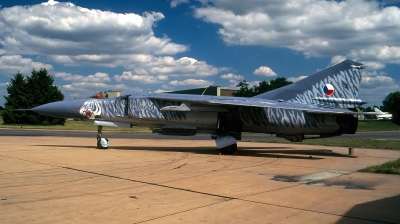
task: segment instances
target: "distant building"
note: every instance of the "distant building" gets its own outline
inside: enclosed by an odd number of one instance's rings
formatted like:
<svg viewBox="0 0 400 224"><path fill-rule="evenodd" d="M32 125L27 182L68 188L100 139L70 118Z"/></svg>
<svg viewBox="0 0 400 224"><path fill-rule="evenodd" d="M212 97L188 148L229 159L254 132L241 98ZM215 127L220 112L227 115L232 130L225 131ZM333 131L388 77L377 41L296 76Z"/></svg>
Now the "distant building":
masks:
<svg viewBox="0 0 400 224"><path fill-rule="evenodd" d="M120 96L121 95L121 91L114 91L110 90L108 91L100 92L93 95L88 98L95 98L99 99L104 98L116 98Z"/></svg>

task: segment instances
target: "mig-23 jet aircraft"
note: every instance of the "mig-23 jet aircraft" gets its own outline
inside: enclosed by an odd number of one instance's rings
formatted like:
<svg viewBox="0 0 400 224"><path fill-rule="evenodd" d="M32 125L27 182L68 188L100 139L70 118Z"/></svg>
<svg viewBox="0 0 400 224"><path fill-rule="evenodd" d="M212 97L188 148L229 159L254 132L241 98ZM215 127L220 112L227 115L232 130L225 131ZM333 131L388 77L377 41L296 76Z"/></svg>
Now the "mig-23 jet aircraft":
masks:
<svg viewBox="0 0 400 224"><path fill-rule="evenodd" d="M355 108L367 102L357 99L361 78L361 73L364 68L363 64L350 60L346 60L338 64L329 67L295 83L250 98L197 95L166 93L122 93L120 97L116 98L68 100L50 103L36 107L29 110L42 114L55 117L93 120L95 125L98 125L97 146L106 149L109 145L108 139L102 137L102 126L122 127L143 126L150 127L155 133L182 135L201 133L208 133L215 139L218 150L223 154L232 154L236 152L237 148L236 140L241 140L241 132L248 132L273 134L293 142L298 142L316 135L320 138L332 137L344 134L353 134L357 131L358 121L356 114L376 114L372 112L357 112Z"/></svg>

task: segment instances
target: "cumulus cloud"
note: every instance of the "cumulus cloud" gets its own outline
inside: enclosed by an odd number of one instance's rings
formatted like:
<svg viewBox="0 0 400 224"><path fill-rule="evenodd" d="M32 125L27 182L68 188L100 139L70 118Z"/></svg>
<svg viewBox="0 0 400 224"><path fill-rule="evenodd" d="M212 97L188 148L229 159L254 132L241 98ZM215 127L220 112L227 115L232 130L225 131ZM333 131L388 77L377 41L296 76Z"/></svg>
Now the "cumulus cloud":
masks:
<svg viewBox="0 0 400 224"><path fill-rule="evenodd" d="M383 62L373 61L359 61L362 63L366 66L369 68L367 69L377 70L385 68L385 64L381 63ZM350 54L349 56L338 55L333 57L332 57L330 62L329 65L330 66L336 65L337 64L347 59L349 59L350 56L351 58ZM350 59L351 60L358 60L356 59Z"/></svg>
<svg viewBox="0 0 400 224"><path fill-rule="evenodd" d="M158 89L153 92L155 93L160 93L167 92L167 90Z"/></svg>
<svg viewBox="0 0 400 224"><path fill-rule="evenodd" d="M51 0L47 3L28 6L17 6L0 9L0 43L8 54L14 54L65 55L71 56L84 55L99 55L106 54L115 55L145 53L156 54L174 54L186 51L189 47L182 45L173 43L168 37L155 38L152 28L158 21L164 19L164 14L157 12L146 12L141 15L133 13L117 13L85 8L77 6L71 3L60 3Z"/></svg>
<svg viewBox="0 0 400 224"><path fill-rule="evenodd" d="M125 55L121 56L111 55L100 55L92 56L88 55L70 56L52 56L52 58L55 62L70 66L85 65L93 65L111 67L123 66L126 69L130 70L137 75L167 75L173 77L206 77L215 75L221 71L227 70L224 68L219 68L208 64L204 61L199 61L193 58L183 57L176 59L170 56L156 56L148 54L134 54L130 55Z"/></svg>
<svg viewBox="0 0 400 224"><path fill-rule="evenodd" d="M287 78L287 80L293 82L293 83L301 80L308 77L309 76L300 76L298 77L291 77Z"/></svg>
<svg viewBox="0 0 400 224"><path fill-rule="evenodd" d="M107 90L121 91L126 90L137 92L141 92L144 90L143 89L136 87L131 87L124 84L119 84L113 85L100 82L71 82L73 83L62 85L61 84L60 89L64 94L64 95L70 98L86 98L94 94L95 93L101 92Z"/></svg>
<svg viewBox="0 0 400 224"><path fill-rule="evenodd" d="M111 81L107 73L104 73L98 72L93 75L85 76L74 74L62 72L56 72L54 75L54 77L59 78L61 78L66 81L79 82L92 82L96 83L101 82L107 82Z"/></svg>
<svg viewBox="0 0 400 224"><path fill-rule="evenodd" d="M198 0L204 5L195 9L194 16L207 22L222 25L218 32L226 44L233 45L258 45L272 47L284 47L301 52L308 57L339 55L344 55L348 58L364 61L378 61L386 63L395 63L400 64L399 58L400 38L400 9L396 7L386 7L377 1L357 0L332 1L318 0L270 0L267 5L264 1L254 0L243 1L215 0Z"/></svg>
<svg viewBox="0 0 400 224"><path fill-rule="evenodd" d="M206 80L198 79L187 79L182 81L174 80L169 82L169 85L176 86L209 86L215 84L213 83L215 82Z"/></svg>
<svg viewBox="0 0 400 224"><path fill-rule="evenodd" d="M329 65L330 66L336 65L337 64L347 59L345 56L341 55L337 55L333 57L332 57L330 62Z"/></svg>
<svg viewBox="0 0 400 224"><path fill-rule="evenodd" d="M362 61L362 63L366 66L367 66L368 69L377 70L379 70L385 68L385 64L381 63L382 62L370 61Z"/></svg>
<svg viewBox="0 0 400 224"><path fill-rule="evenodd" d="M28 75L30 74L32 69L36 69L45 68L49 71L53 71L53 67L52 65L34 61L30 58L24 58L20 55L4 55L0 56L0 74L8 76L12 76L19 72L23 74Z"/></svg>
<svg viewBox="0 0 400 224"><path fill-rule="evenodd" d="M115 75L113 79L119 82L129 81L138 83L147 84L154 84L163 82L169 79L165 76L158 76L140 75L136 75L131 72L127 71L126 71L119 75Z"/></svg>
<svg viewBox="0 0 400 224"><path fill-rule="evenodd" d="M360 86L360 90L359 95L361 99L368 99L368 104L371 105L382 105L383 100L389 93L399 91L400 87L400 85L392 78L387 76L381 75L376 76L362 77L362 80Z"/></svg>
<svg viewBox="0 0 400 224"><path fill-rule="evenodd" d="M236 80L243 80L244 78L244 76L238 75L232 74L234 73L230 73L228 74L222 75L219 77L223 79Z"/></svg>
<svg viewBox="0 0 400 224"><path fill-rule="evenodd" d="M364 72L363 71L362 76L367 77L372 77L381 76L385 76L388 74L382 71L379 72L375 71L367 71L369 72Z"/></svg>
<svg viewBox="0 0 400 224"><path fill-rule="evenodd" d="M264 66L262 66L260 67L253 72L253 74L258 76L273 77L278 75L270 68L265 66Z"/></svg>
<svg viewBox="0 0 400 224"><path fill-rule="evenodd" d="M374 76L362 77L361 84L363 88L374 88L378 86L389 86L394 84L395 83L396 83L394 79L388 76L387 76L377 75L379 76Z"/></svg>
<svg viewBox="0 0 400 224"><path fill-rule="evenodd" d="M186 0L169 0L171 1L170 4L171 8L174 8L183 3L187 3L190 1Z"/></svg>
<svg viewBox="0 0 400 224"><path fill-rule="evenodd" d="M196 59L187 57L183 57L177 60L172 57L154 57L148 62L147 67L148 72L154 74L163 74L168 75L172 77L205 77L215 75L221 70L216 67L209 65L203 61L197 61Z"/></svg>

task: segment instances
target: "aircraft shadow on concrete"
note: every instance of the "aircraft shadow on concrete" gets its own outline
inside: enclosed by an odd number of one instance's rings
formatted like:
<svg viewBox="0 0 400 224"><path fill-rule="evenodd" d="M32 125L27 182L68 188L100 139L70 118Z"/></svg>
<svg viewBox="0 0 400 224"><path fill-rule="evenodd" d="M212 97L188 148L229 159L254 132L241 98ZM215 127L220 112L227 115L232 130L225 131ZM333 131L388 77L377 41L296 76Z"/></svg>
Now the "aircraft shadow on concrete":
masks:
<svg viewBox="0 0 400 224"><path fill-rule="evenodd" d="M356 205L343 215L341 219L336 224L353 223L377 222L382 223L399 223L400 217L400 213L397 211L400 207L400 195L396 195L398 196L394 196L377 200Z"/></svg>
<svg viewBox="0 0 400 224"><path fill-rule="evenodd" d="M309 159L316 160L325 159L322 157L340 157L355 158L354 156L350 156L336 153L331 150L321 149L299 150L295 150L290 147L270 147L267 146L263 147L238 147L238 152L239 156L258 157L275 158L298 159ZM172 152L182 152L200 154L216 154L217 152L216 147L208 147L200 146L196 147L184 146L169 147L167 146L163 147L143 146L111 146L108 150L116 149L117 150L145 150L149 151ZM49 147L81 148L98 149L93 146L51 145L36 145L34 146ZM322 156L320 157L314 157L316 156Z"/></svg>

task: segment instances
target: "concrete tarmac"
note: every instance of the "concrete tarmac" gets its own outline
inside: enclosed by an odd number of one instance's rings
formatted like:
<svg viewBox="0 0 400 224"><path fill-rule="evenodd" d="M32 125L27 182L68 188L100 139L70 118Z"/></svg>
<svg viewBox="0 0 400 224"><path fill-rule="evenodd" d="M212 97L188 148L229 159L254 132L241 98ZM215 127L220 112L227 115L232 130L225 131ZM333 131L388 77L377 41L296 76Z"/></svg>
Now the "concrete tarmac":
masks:
<svg viewBox="0 0 400 224"><path fill-rule="evenodd" d="M0 128L0 136L43 136L66 137L85 137L95 139L98 131L55 130L25 129L14 129ZM125 139L172 139L195 140L211 140L211 134L198 134L194 136L177 136L154 134L150 133L130 132L117 132L109 131L106 126L103 130L103 136L110 139L122 138ZM392 131L381 131L379 132L358 132L355 134L349 134L328 138L330 140L338 140L361 139L400 140L400 132ZM242 133L242 140L282 140L282 138L278 138L274 135L267 134L263 133ZM304 141L313 141L313 139L308 139Z"/></svg>
<svg viewBox="0 0 400 224"><path fill-rule="evenodd" d="M348 148L316 146L238 142L240 155L231 156L215 155L215 144L213 140L147 139L112 139L110 150L100 150L95 148L95 140L86 138L56 137L0 136L0 223L7 223L400 223L400 176L392 175L357 173L358 169L392 160L400 157L400 151L389 150L355 149L355 156L347 156Z"/></svg>

